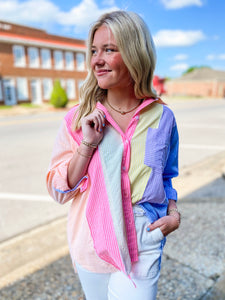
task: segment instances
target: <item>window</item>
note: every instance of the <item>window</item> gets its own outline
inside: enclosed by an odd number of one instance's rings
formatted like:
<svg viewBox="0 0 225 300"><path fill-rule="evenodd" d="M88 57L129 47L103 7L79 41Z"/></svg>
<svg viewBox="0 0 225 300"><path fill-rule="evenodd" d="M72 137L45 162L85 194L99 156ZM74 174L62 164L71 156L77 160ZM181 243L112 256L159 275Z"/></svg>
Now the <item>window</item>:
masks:
<svg viewBox="0 0 225 300"><path fill-rule="evenodd" d="M56 50L54 52L54 61L55 69L61 70L62 68L63 70L63 64L64 66L63 61L63 55L62 51Z"/></svg>
<svg viewBox="0 0 225 300"><path fill-rule="evenodd" d="M41 49L41 64L42 68L46 69L50 69L51 67L51 54L50 50L46 49Z"/></svg>
<svg viewBox="0 0 225 300"><path fill-rule="evenodd" d="M25 55L24 47L19 45L14 45L13 48L14 61L14 65L17 67L24 67L26 66Z"/></svg>
<svg viewBox="0 0 225 300"><path fill-rule="evenodd" d="M82 53L78 53L76 54L77 70L82 71L86 70L85 69L85 55Z"/></svg>
<svg viewBox="0 0 225 300"><path fill-rule="evenodd" d="M73 70L74 68L74 57L72 52L65 52L65 66L67 70Z"/></svg>
<svg viewBox="0 0 225 300"><path fill-rule="evenodd" d="M3 98L2 89L2 81L0 79L0 100L4 99Z"/></svg>
<svg viewBox="0 0 225 300"><path fill-rule="evenodd" d="M16 104L15 87L15 83L14 79L4 79L3 82L3 86L5 102L6 105L14 105Z"/></svg>
<svg viewBox="0 0 225 300"><path fill-rule="evenodd" d="M46 100L50 99L53 87L52 81L53 80L49 78L45 78L44 80L43 78L43 98Z"/></svg>
<svg viewBox="0 0 225 300"><path fill-rule="evenodd" d="M78 80L78 87L79 91L84 82L84 80Z"/></svg>
<svg viewBox="0 0 225 300"><path fill-rule="evenodd" d="M18 100L28 100L28 92L27 79L22 77L18 78L17 79L17 83L16 87L17 95Z"/></svg>
<svg viewBox="0 0 225 300"><path fill-rule="evenodd" d="M37 48L33 47L29 47L28 50L29 62L29 66L33 68L38 68L39 66L39 52Z"/></svg>
<svg viewBox="0 0 225 300"><path fill-rule="evenodd" d="M69 99L75 99L75 83L73 79L68 79L67 82L67 90L66 88L67 95Z"/></svg>

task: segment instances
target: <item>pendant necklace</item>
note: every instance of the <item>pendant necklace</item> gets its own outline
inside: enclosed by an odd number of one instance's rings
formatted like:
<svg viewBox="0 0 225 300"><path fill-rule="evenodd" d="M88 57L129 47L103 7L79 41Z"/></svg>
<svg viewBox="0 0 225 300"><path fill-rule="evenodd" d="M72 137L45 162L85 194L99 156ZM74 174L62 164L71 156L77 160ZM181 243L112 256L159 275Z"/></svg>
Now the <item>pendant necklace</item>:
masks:
<svg viewBox="0 0 225 300"><path fill-rule="evenodd" d="M127 111L120 110L115 108L109 103L107 99L106 100L106 101L110 108L119 113L122 115L124 115L133 111L134 110L142 103L143 99L141 99L140 103L137 104L139 105L137 105L131 109Z"/></svg>

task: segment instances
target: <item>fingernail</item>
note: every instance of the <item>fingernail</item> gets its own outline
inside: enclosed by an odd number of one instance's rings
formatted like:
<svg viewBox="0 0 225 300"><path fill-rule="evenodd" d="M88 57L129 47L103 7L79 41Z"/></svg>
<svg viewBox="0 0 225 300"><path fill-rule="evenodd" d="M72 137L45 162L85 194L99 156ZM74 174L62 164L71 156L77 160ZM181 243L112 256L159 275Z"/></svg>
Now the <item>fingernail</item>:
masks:
<svg viewBox="0 0 225 300"><path fill-rule="evenodd" d="M105 124L103 124L103 127L105 127Z"/></svg>
<svg viewBox="0 0 225 300"><path fill-rule="evenodd" d="M106 118L106 115L104 115L104 118Z"/></svg>
<svg viewBox="0 0 225 300"><path fill-rule="evenodd" d="M150 232L150 228L148 227L147 226L147 231Z"/></svg>

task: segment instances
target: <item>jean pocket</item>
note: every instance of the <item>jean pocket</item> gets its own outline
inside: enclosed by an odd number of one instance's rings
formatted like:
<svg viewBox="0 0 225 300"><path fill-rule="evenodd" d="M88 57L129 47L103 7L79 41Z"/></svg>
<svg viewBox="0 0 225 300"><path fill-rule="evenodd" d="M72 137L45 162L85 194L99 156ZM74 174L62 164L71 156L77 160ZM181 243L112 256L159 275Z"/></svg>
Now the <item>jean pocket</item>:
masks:
<svg viewBox="0 0 225 300"><path fill-rule="evenodd" d="M161 242L164 238L164 236L160 228L157 228L151 232L152 236L152 238L156 243Z"/></svg>
<svg viewBox="0 0 225 300"><path fill-rule="evenodd" d="M149 219L145 216L140 216L135 218L135 222L137 235L138 249L138 262L135 262L132 267L132 277L137 278L153 278L159 274L160 267L160 263L162 251L162 242L164 238L162 231L158 228L153 231L148 232L147 227L149 224Z"/></svg>

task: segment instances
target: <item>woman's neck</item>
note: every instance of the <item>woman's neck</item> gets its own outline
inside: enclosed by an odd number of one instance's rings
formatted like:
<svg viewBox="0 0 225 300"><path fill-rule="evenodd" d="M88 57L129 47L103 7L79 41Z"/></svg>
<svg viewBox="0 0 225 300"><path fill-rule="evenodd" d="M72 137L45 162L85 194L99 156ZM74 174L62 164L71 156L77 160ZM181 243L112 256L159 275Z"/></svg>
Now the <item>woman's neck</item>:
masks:
<svg viewBox="0 0 225 300"><path fill-rule="evenodd" d="M119 109L125 110L125 111L130 109L132 108L139 103L139 101L135 96L133 90L132 91L128 90L123 90L119 89L121 90L112 90L114 91L108 90L107 97L107 102L111 104L113 106Z"/></svg>

